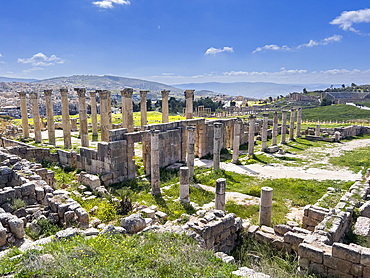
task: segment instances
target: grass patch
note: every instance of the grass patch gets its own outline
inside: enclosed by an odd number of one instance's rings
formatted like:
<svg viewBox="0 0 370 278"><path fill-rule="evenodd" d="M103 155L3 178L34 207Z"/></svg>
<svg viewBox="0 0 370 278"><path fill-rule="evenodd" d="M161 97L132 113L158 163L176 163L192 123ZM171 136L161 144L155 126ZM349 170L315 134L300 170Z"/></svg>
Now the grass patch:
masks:
<svg viewBox="0 0 370 278"><path fill-rule="evenodd" d="M337 157L331 157L329 161L334 165L343 167L343 166L347 167L351 170L356 173L360 171L364 176L365 174L367 169L370 168L370 147L362 147L364 148L360 148L349 151L344 151L344 152L341 156Z"/></svg>
<svg viewBox="0 0 370 278"><path fill-rule="evenodd" d="M47 244L42 251L29 251L13 262L7 257L0 261L0 275L5 275L16 272L16 277L230 277L231 272L237 269L234 264L227 264L213 256L213 252L199 248L193 239L189 239L185 235L146 233L139 236L135 235L131 237L119 235L109 237L101 236L88 238L76 237L66 241L57 241ZM41 254L50 254L55 258L51 261L43 261L39 259Z"/></svg>

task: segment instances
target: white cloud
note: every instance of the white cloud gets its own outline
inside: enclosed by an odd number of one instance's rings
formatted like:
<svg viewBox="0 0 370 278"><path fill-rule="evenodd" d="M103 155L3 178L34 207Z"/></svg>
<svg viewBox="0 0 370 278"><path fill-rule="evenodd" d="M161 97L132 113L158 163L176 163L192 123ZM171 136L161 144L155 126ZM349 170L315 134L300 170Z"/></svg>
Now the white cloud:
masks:
<svg viewBox="0 0 370 278"><path fill-rule="evenodd" d="M132 3L128 0L104 0L100 1L97 1L93 2L93 6L94 5L101 8L106 9L111 9L115 6L112 4L123 5L129 5Z"/></svg>
<svg viewBox="0 0 370 278"><path fill-rule="evenodd" d="M21 71L26 74L36 71L40 71L45 69L44 68L38 67L34 67L29 69L23 70Z"/></svg>
<svg viewBox="0 0 370 278"><path fill-rule="evenodd" d="M305 44L302 44L297 47L297 49L304 47L310 48L315 46L326 45L332 42L340 42L342 40L342 36L338 35L333 35L333 36L322 39L324 40L318 41L310 40L310 42Z"/></svg>
<svg viewBox="0 0 370 278"><path fill-rule="evenodd" d="M340 42L342 38L342 36L338 35L333 35L333 36L322 39L324 40L319 41L311 40L307 43L299 45L296 47L290 47L286 45L280 46L274 44L268 45L266 45L262 47L258 47L252 52L253 54L258 52L267 51L265 50L278 51L287 51L296 50L305 47L310 48L315 46L326 45L332 42Z"/></svg>
<svg viewBox="0 0 370 278"><path fill-rule="evenodd" d="M348 30L354 32L358 33L360 32L351 26L356 23L369 23L370 21L370 9L368 8L369 9L365 9L353 11L346 11L342 12L340 16L336 17L333 21L330 22L330 24L335 25L339 25L340 28L346 31Z"/></svg>
<svg viewBox="0 0 370 278"><path fill-rule="evenodd" d="M54 55L52 55L49 57L48 57L44 54L40 52L34 55L30 58L18 58L18 63L28 64L32 64L32 66L39 66L37 67L44 66L51 66L57 64L62 64L66 61Z"/></svg>
<svg viewBox="0 0 370 278"><path fill-rule="evenodd" d="M204 55L215 55L219 53L226 52L233 53L234 51L233 47L229 47L217 48L211 47L208 49L207 50Z"/></svg>
<svg viewBox="0 0 370 278"><path fill-rule="evenodd" d="M0 52L0 57L2 57L3 56Z"/></svg>

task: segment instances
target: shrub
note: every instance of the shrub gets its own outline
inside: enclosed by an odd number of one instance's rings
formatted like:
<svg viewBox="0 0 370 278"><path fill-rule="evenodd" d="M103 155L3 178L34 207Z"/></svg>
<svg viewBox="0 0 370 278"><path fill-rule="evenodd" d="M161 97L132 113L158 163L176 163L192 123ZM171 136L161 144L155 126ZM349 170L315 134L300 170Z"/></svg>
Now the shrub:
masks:
<svg viewBox="0 0 370 278"><path fill-rule="evenodd" d="M11 206L13 210L17 210L21 208L26 208L26 203L21 199L16 198L12 200L12 202Z"/></svg>

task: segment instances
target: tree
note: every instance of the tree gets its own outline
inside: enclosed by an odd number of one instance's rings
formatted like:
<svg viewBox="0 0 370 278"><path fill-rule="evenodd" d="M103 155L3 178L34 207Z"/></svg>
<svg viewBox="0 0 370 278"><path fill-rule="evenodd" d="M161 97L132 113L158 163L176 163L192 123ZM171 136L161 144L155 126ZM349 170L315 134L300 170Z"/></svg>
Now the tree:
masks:
<svg viewBox="0 0 370 278"><path fill-rule="evenodd" d="M303 90L303 94L307 94L307 91L305 87Z"/></svg>
<svg viewBox="0 0 370 278"><path fill-rule="evenodd" d="M147 99L147 111L153 111L152 107L152 103L151 99Z"/></svg>
<svg viewBox="0 0 370 278"><path fill-rule="evenodd" d="M236 103L235 101L231 101L230 104L231 107L233 107L237 104Z"/></svg>
<svg viewBox="0 0 370 278"><path fill-rule="evenodd" d="M271 96L268 98L270 103L272 103L273 99Z"/></svg>
<svg viewBox="0 0 370 278"><path fill-rule="evenodd" d="M354 82L353 84L352 82L351 87L357 87L357 86Z"/></svg>
<svg viewBox="0 0 370 278"><path fill-rule="evenodd" d="M342 88L344 89L346 87L345 84L342 84Z"/></svg>

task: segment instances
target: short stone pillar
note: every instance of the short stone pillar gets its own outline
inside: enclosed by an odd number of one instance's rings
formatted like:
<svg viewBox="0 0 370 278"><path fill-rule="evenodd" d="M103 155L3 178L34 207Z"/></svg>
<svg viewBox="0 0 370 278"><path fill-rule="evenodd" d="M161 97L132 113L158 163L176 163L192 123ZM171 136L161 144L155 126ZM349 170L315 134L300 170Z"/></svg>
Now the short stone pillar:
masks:
<svg viewBox="0 0 370 278"><path fill-rule="evenodd" d="M125 89L121 91L122 101L122 116L123 128L127 128L129 133L130 132L134 132L133 117L133 110L132 101L133 89L131 88L125 88Z"/></svg>
<svg viewBox="0 0 370 278"><path fill-rule="evenodd" d="M214 126L214 137L213 156L213 169L216 170L220 169L220 158L221 140L221 130L222 124L220 123L215 123Z"/></svg>
<svg viewBox="0 0 370 278"><path fill-rule="evenodd" d="M140 101L141 119L141 128L142 132L144 130L144 126L147 125L147 102L146 98L149 91L141 90L140 93L141 101Z"/></svg>
<svg viewBox="0 0 370 278"><path fill-rule="evenodd" d="M38 93L34 92L33 92L29 95L31 96L32 108L33 119L34 123L35 141L37 143L41 143L42 141L41 127L40 120L39 110L38 101Z"/></svg>
<svg viewBox="0 0 370 278"><path fill-rule="evenodd" d="M93 92L90 92L91 104L91 110L92 128L92 133L93 137L97 137L98 135L98 127L97 116L97 112L96 97L97 91Z"/></svg>
<svg viewBox="0 0 370 278"><path fill-rule="evenodd" d="M169 111L168 102L168 98L170 91L168 90L163 90L161 91L162 97L162 123L168 123L169 121Z"/></svg>
<svg viewBox="0 0 370 278"><path fill-rule="evenodd" d="M190 202L189 193L189 168L187 167L180 167L180 201L188 203Z"/></svg>
<svg viewBox="0 0 370 278"><path fill-rule="evenodd" d="M287 125L287 112L288 111L284 110L282 112L282 119L281 136L281 144L285 144L286 142Z"/></svg>
<svg viewBox="0 0 370 278"><path fill-rule="evenodd" d="M61 96L62 116L63 137L64 139L64 148L66 149L70 149L72 148L71 137L71 128L69 110L68 93L68 89L60 89Z"/></svg>
<svg viewBox="0 0 370 278"><path fill-rule="evenodd" d="M226 179L224 178L220 178L216 180L215 200L215 209L225 211L226 199Z"/></svg>
<svg viewBox="0 0 370 278"><path fill-rule="evenodd" d="M29 137L29 131L28 118L27 103L26 96L26 92L17 92L19 93L20 101L21 114L22 122L22 131L24 139Z"/></svg>
<svg viewBox="0 0 370 278"><path fill-rule="evenodd" d="M265 225L266 226L271 226L272 209L273 189L269 187L262 187L261 190L260 206L259 219L259 226Z"/></svg>
<svg viewBox="0 0 370 278"><path fill-rule="evenodd" d="M187 149L187 165L189 172L189 177L192 178L193 178L194 174L194 168L195 148L195 135L196 127L194 126L188 126L186 128L188 135L187 142L188 140Z"/></svg>
<svg viewBox="0 0 370 278"><path fill-rule="evenodd" d="M295 110L293 109L291 109L290 122L289 136L289 140L294 140L294 135L295 119Z"/></svg>
<svg viewBox="0 0 370 278"><path fill-rule="evenodd" d="M264 113L263 116L262 134L261 139L262 139L261 144L261 151L266 151L267 149L267 140L268 122L268 118L269 114L268 113Z"/></svg>
<svg viewBox="0 0 370 278"><path fill-rule="evenodd" d="M186 119L193 119L193 103L194 91L196 90L187 90L185 91L186 103Z"/></svg>
<svg viewBox="0 0 370 278"><path fill-rule="evenodd" d="M109 117L108 106L109 108L108 101L108 97L109 91L105 90L96 90L99 94L100 100L100 104L101 132L101 140L104 142L109 142Z"/></svg>
<svg viewBox="0 0 370 278"><path fill-rule="evenodd" d="M76 118L72 118L71 120L70 118L71 126L71 131L78 131L78 127L77 125L78 119Z"/></svg>
<svg viewBox="0 0 370 278"><path fill-rule="evenodd" d="M315 136L320 136L320 124L317 124L315 130Z"/></svg>
<svg viewBox="0 0 370 278"><path fill-rule="evenodd" d="M55 127L54 116L53 107L52 94L52 90L44 90L46 107L47 123L48 136L48 140L50 145L55 145Z"/></svg>
<svg viewBox="0 0 370 278"><path fill-rule="evenodd" d="M87 117L86 96L86 89L84 88L75 88L74 90L77 92L79 104L79 116L80 128L81 146L84 147L88 148L89 146L89 139L88 130Z"/></svg>
<svg viewBox="0 0 370 278"><path fill-rule="evenodd" d="M302 107L298 108L297 113L297 120L296 135L297 138L301 137L301 131L302 115L302 108L300 108Z"/></svg>
<svg viewBox="0 0 370 278"><path fill-rule="evenodd" d="M275 111L273 114L273 122L272 139L272 146L276 146L277 144L278 129L278 125L279 119L278 112Z"/></svg>
<svg viewBox="0 0 370 278"><path fill-rule="evenodd" d="M254 155L254 146L255 128L255 117L254 115L250 115L249 118L249 129L248 146L248 155L249 157Z"/></svg>
<svg viewBox="0 0 370 278"><path fill-rule="evenodd" d="M340 142L340 137L341 135L339 131L336 131L334 134L334 139L336 142Z"/></svg>
<svg viewBox="0 0 370 278"><path fill-rule="evenodd" d="M159 156L159 135L160 131L158 130L152 130L151 132L150 130L151 140L151 188L152 192L150 192L154 195L160 195L160 177Z"/></svg>
<svg viewBox="0 0 370 278"><path fill-rule="evenodd" d="M234 122L234 133L233 146L232 163L236 164L238 162L239 156L240 138L241 126L242 122L241 119L237 118Z"/></svg>

